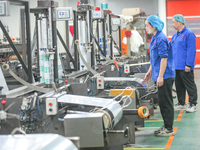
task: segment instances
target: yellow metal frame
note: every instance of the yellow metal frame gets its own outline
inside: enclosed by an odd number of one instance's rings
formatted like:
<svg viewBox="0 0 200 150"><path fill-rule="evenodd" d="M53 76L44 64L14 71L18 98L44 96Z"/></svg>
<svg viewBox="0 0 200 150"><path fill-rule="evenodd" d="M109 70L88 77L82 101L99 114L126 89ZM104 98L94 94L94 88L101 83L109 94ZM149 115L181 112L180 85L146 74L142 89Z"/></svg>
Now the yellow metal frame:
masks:
<svg viewBox="0 0 200 150"><path fill-rule="evenodd" d="M131 96L131 98L135 98L135 90L134 89L131 90L131 89L126 89L126 90L125 89L112 89L110 90L110 95L119 95L120 94L123 93L123 95L130 95ZM132 95L130 95L132 93ZM124 91L124 94L123 91ZM125 90L125 91L124 90ZM133 92L134 91L134 92Z"/></svg>

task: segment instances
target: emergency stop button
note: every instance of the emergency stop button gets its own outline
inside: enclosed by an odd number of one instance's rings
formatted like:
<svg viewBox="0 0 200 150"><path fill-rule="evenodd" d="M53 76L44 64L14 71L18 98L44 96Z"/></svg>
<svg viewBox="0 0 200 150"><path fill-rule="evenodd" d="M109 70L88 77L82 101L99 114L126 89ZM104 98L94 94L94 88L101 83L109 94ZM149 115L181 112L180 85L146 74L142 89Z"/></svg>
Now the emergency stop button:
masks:
<svg viewBox="0 0 200 150"><path fill-rule="evenodd" d="M5 105L6 103L5 99L4 101L3 99L1 102L2 105Z"/></svg>

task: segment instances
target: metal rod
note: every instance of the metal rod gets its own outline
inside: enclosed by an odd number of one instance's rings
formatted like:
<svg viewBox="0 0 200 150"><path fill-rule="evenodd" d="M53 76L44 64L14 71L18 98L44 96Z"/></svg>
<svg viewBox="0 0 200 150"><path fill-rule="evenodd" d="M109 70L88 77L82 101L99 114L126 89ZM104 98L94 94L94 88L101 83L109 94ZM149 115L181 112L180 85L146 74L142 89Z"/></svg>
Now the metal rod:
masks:
<svg viewBox="0 0 200 150"><path fill-rule="evenodd" d="M53 18L54 14L52 13L54 13L53 8L51 8L51 12L52 22L52 32L53 46L53 51L55 52L54 55L54 79L55 83L58 78L58 56L57 41L57 33L56 22Z"/></svg>
<svg viewBox="0 0 200 150"><path fill-rule="evenodd" d="M21 30L22 44L22 55L24 63L27 64L26 53L26 47L25 32L25 10L23 9L20 10L21 20Z"/></svg>
<svg viewBox="0 0 200 150"><path fill-rule="evenodd" d="M98 42L100 42L99 35L99 20L97 18L96 23L97 23L96 26L96 36L98 41L97 44L97 45L101 44ZM99 59L100 61L100 55L98 59L98 56L96 52L96 61ZM93 45L94 47L94 42ZM94 35L94 34L93 33L93 35ZM95 41L95 43L96 43L96 42Z"/></svg>
<svg viewBox="0 0 200 150"><path fill-rule="evenodd" d="M95 65L95 58L94 45L90 44L92 43L92 36L90 33L89 36L89 43L91 47L91 67ZM92 12L93 11L89 10L89 29L88 27L89 32L91 32L93 34L93 30L90 30L92 27L93 26L92 21L92 16L91 18L92 14Z"/></svg>
<svg viewBox="0 0 200 150"><path fill-rule="evenodd" d="M74 23L73 21L74 28L74 34L73 41L76 42L74 41L78 39L78 27L77 29L78 25L77 13L78 12L74 11ZM79 67L79 55L77 50L77 46L78 45L74 44L74 52L75 64L74 68L76 71L80 69L78 69Z"/></svg>
<svg viewBox="0 0 200 150"><path fill-rule="evenodd" d="M104 53L99 44L96 38L94 36L93 39L94 39L96 44L98 48L102 54L103 56Z"/></svg>
<svg viewBox="0 0 200 150"><path fill-rule="evenodd" d="M122 27L118 26L119 36L119 49L122 53L122 44L121 41L122 43L121 36L121 28ZM120 55L122 55L121 52Z"/></svg>
<svg viewBox="0 0 200 150"><path fill-rule="evenodd" d="M25 3L30 3L26 1L12 0L6 0L8 1L13 5L17 5L21 6L27 4Z"/></svg>
<svg viewBox="0 0 200 150"><path fill-rule="evenodd" d="M71 54L70 53L68 48L64 42L64 41L59 31L58 30L57 28L57 34L60 40L68 55L70 59L70 60L73 64L74 66L75 64L75 62Z"/></svg>
<svg viewBox="0 0 200 150"><path fill-rule="evenodd" d="M67 19L65 22L66 36L66 46L69 48L70 47L69 42L69 31L70 33L69 28L69 21Z"/></svg>
<svg viewBox="0 0 200 150"><path fill-rule="evenodd" d="M102 53L106 58L106 36L105 29L106 31L105 26L105 20L104 19L102 20L103 28L102 26L103 30L103 49L104 53Z"/></svg>
<svg viewBox="0 0 200 150"><path fill-rule="evenodd" d="M113 45L112 47L113 43L113 41L110 37L110 55L111 57L109 58L113 59ZM110 13L109 16L109 35L112 36L112 30L111 17L112 17Z"/></svg>
<svg viewBox="0 0 200 150"><path fill-rule="evenodd" d="M39 34L38 23L38 19L39 15L37 14L35 14L36 20L36 34L37 48L37 67L39 71L40 62L39 64L39 37L38 32Z"/></svg>
<svg viewBox="0 0 200 150"><path fill-rule="evenodd" d="M30 36L31 38L30 29L30 15L29 2L25 2L27 3L24 3L25 8L26 20L26 30L27 46L27 51L28 67L28 79L29 83L33 83L33 79L32 68L32 62L31 47L31 40Z"/></svg>
<svg viewBox="0 0 200 150"><path fill-rule="evenodd" d="M145 62L143 63L131 64L127 64L130 66L137 66L150 64L150 62Z"/></svg>
<svg viewBox="0 0 200 150"><path fill-rule="evenodd" d="M120 53L122 53L117 44L113 38L114 37L110 36L111 39L114 44L119 52ZM124 53L123 52L123 54L124 54Z"/></svg>

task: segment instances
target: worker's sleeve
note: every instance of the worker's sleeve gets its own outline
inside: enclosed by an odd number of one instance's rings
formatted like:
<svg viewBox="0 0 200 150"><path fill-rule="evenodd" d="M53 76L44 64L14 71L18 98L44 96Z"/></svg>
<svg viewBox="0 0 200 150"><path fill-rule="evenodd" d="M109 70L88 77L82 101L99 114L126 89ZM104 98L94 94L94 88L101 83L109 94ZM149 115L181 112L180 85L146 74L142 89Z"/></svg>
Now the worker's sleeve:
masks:
<svg viewBox="0 0 200 150"><path fill-rule="evenodd" d="M159 43L158 44L158 55L162 58L167 58L168 56L168 43L162 39L161 39Z"/></svg>
<svg viewBox="0 0 200 150"><path fill-rule="evenodd" d="M187 38L187 50L186 65L189 66L194 66L195 59L196 53L196 37L194 33L190 33Z"/></svg>

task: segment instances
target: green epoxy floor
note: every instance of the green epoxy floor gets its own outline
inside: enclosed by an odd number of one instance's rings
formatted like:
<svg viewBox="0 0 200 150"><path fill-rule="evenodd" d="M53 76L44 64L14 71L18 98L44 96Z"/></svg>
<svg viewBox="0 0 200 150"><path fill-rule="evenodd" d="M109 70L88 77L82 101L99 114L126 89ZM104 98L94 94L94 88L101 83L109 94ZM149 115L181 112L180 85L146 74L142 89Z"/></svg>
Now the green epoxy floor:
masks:
<svg viewBox="0 0 200 150"><path fill-rule="evenodd" d="M154 131L158 129L159 129L159 127L163 125L163 123L159 108L154 110L154 115L150 119L145 121L145 127L143 128L139 128L139 131L136 132L136 144L132 145L128 147L124 148L124 150L139 150L143 149L150 150L167 149L172 150L199 150L200 148L200 98L198 98L197 111L198 112L192 113L186 113L184 110L180 121L177 120L180 113L180 111L175 111L174 118L174 125L175 129L177 127L176 135L171 137L155 137L154 135ZM200 97L200 70L196 69L194 72L196 85L197 85L198 97ZM177 99L174 99L174 103L177 103ZM172 141L171 143L170 145L170 141Z"/></svg>

